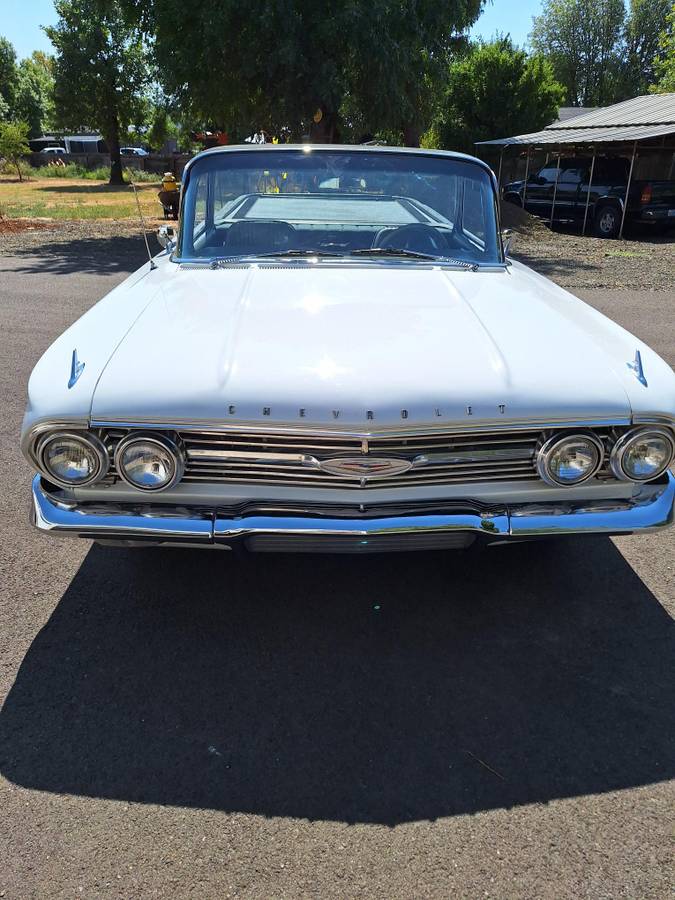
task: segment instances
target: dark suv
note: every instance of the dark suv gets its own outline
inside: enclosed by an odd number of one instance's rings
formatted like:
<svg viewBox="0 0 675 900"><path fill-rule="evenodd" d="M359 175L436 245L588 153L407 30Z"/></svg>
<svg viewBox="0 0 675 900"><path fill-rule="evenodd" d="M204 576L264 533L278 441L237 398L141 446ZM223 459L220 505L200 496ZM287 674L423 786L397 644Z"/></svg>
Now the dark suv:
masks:
<svg viewBox="0 0 675 900"><path fill-rule="evenodd" d="M603 237L614 237L619 235L630 166L629 160L620 157L596 158L589 195L591 158L561 158L559 169L555 160L528 177L526 191L524 181L516 181L505 185L502 192L504 200L525 207L528 212L550 219L555 195L554 221L583 221L588 196L588 220L596 235ZM675 181L640 181L632 179L626 212L626 220L664 227L675 226Z"/></svg>

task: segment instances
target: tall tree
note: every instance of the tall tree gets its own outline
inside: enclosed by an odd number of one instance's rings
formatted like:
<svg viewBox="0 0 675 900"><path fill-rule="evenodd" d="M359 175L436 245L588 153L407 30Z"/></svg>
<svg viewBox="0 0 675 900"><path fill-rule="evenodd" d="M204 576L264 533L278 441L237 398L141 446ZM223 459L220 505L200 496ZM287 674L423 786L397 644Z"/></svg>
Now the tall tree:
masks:
<svg viewBox="0 0 675 900"><path fill-rule="evenodd" d="M5 37L0 37L0 119L13 116L18 75L15 50L13 46Z"/></svg>
<svg viewBox="0 0 675 900"><path fill-rule="evenodd" d="M626 13L623 0L544 0L542 14L534 18L530 40L535 51L547 57L552 63L557 80L565 87L567 103L582 106L603 106L620 99L621 44Z"/></svg>
<svg viewBox="0 0 675 900"><path fill-rule="evenodd" d="M656 80L655 67L660 55L659 43L661 34L666 27L667 17L673 5L672 0L630 0L629 11L625 29L625 55L624 76L626 97L646 93L649 87Z"/></svg>
<svg viewBox="0 0 675 900"><path fill-rule="evenodd" d="M659 54L654 64L655 75L657 80L650 90L658 93L675 92L675 1L666 17L663 29L659 36Z"/></svg>
<svg viewBox="0 0 675 900"><path fill-rule="evenodd" d="M57 25L44 29L57 51L55 66L56 89L55 96L59 124L69 128L93 127L100 130L109 148L111 159L110 184L123 184L123 178L120 154L120 136L142 113L143 95L149 80L149 70L140 31L124 19L118 3L104 0L54 0L59 19Z"/></svg>
<svg viewBox="0 0 675 900"><path fill-rule="evenodd" d="M154 37L155 60L167 93L178 97L184 110L189 106L190 114L241 136L261 127L275 132L287 125L296 136L309 132L315 141L339 140L344 101L358 108L368 131L386 127L408 128L411 141L420 127L419 118L432 87L428 74L440 60L453 38L477 18L485 0L371 0L367 3L349 0L248 0L244 5L238 0L192 0L189 15L183 15L184 0L121 0L126 9L138 18L146 34Z"/></svg>
<svg viewBox="0 0 675 900"><path fill-rule="evenodd" d="M36 51L30 56L19 63L15 105L15 112L18 118L28 123L30 128L29 133L30 137L38 137L53 126L54 112L54 93L53 58L42 52Z"/></svg>
<svg viewBox="0 0 675 900"><path fill-rule="evenodd" d="M481 140L538 130L554 120L564 96L564 89L556 82L551 65L541 56L530 57L524 51L514 47L509 37L486 43L476 43L467 54L454 61L449 67L446 91L434 127L442 146L451 149L473 152L473 142Z"/></svg>

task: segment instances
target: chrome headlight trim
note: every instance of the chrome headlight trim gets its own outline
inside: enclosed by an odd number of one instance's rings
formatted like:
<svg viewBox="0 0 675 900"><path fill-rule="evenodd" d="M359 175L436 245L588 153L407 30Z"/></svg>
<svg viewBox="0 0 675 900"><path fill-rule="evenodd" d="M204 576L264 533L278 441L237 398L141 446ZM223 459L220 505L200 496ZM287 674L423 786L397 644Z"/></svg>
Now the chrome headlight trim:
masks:
<svg viewBox="0 0 675 900"><path fill-rule="evenodd" d="M49 481L66 488L72 488L90 485L101 479L107 474L110 464L110 458L107 448L97 436L86 431L50 431L38 440L35 450L35 459L41 472ZM62 479L54 475L45 461L45 451L53 441L67 439L87 445L95 452L99 465L93 474L87 479L75 482Z"/></svg>
<svg viewBox="0 0 675 900"><path fill-rule="evenodd" d="M119 477L132 487L141 491L157 493L168 489L176 484L182 478L185 468L185 455L181 446L174 440L166 435L155 432L134 431L125 436L118 444L115 450L114 459L116 471ZM128 478L121 463L122 455L129 446L135 442L155 444L169 452L173 460L174 466L173 476L168 482L159 486L141 486Z"/></svg>
<svg viewBox="0 0 675 900"><path fill-rule="evenodd" d="M638 483L644 483L659 477L667 470L675 456L675 440L672 432L667 428L642 426L630 430L621 436L613 446L610 457L610 466L615 477L623 481ZM671 450L670 454L662 468L642 479L630 476L623 470L623 458L627 449L634 440L647 437L652 435L662 437L670 444Z"/></svg>
<svg viewBox="0 0 675 900"><path fill-rule="evenodd" d="M547 484L556 487L576 487L592 478L602 466L604 459L604 446L601 440L595 435L585 432L557 434L547 439L536 452L536 468L539 475ZM576 440L587 440L595 446L598 456L595 466L582 478L572 483L559 481L550 473L548 465L552 453L563 443Z"/></svg>

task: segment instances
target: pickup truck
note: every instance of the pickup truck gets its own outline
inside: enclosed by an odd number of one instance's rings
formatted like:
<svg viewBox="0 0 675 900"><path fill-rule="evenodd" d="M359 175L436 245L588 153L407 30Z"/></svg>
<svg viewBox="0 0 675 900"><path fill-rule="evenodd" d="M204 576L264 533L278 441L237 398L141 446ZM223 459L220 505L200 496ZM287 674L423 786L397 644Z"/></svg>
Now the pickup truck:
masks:
<svg viewBox="0 0 675 900"><path fill-rule="evenodd" d="M530 213L550 219L555 193L554 221L583 221L584 217L591 169L591 158L568 158L560 160L559 168L555 159L528 178L526 192L524 180L508 183L503 188L503 200L525 208ZM619 235L630 165L628 159L616 158L596 158L590 190L588 214L588 225L597 236L611 238ZM625 221L637 222L664 229L675 226L675 181L648 181L631 179Z"/></svg>

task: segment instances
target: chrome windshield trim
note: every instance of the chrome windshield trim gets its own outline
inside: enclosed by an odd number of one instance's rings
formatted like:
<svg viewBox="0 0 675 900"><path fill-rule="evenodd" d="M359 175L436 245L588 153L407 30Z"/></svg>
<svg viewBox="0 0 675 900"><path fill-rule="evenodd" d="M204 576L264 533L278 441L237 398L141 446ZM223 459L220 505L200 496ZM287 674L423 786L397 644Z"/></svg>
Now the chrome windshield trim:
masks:
<svg viewBox="0 0 675 900"><path fill-rule="evenodd" d="M369 268L381 266L462 271L472 274L479 272L504 272L511 263L496 261L486 263L472 261L460 264L440 259L425 260L389 257L385 256L368 258L351 256L337 257L310 256L306 257L277 257L243 256L226 259L215 257L202 258L196 257L180 257L171 255L170 261L186 268L218 271L245 266L253 266L261 268L315 268L319 265L323 268Z"/></svg>

